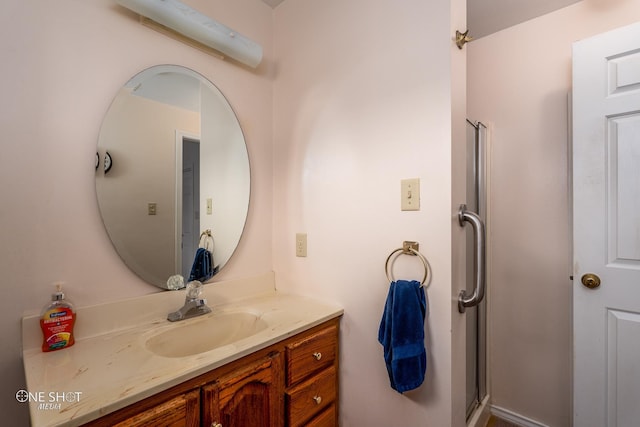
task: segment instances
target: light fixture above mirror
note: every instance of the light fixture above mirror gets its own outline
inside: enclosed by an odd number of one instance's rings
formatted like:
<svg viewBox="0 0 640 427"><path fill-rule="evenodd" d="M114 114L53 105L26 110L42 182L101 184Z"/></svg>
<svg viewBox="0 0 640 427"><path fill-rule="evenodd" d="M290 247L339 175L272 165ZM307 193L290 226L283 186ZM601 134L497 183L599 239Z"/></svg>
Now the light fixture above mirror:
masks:
<svg viewBox="0 0 640 427"><path fill-rule="evenodd" d="M241 34L177 0L116 0L117 3L141 15L141 22L157 30L169 35L174 32L191 40L215 50L253 68L257 67L262 59L263 51L260 45Z"/></svg>

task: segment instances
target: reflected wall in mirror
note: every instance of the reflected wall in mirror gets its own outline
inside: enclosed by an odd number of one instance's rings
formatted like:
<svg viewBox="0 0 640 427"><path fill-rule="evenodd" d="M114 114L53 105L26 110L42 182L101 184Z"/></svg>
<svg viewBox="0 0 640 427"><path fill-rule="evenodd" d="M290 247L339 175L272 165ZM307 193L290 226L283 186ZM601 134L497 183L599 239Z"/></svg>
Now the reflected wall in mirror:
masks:
<svg viewBox="0 0 640 427"><path fill-rule="evenodd" d="M207 79L190 69L173 65L161 65L146 69L129 80L116 95L104 119L99 133L96 166L96 190L99 207L106 230L117 252L130 269L151 284L167 289L167 278L178 273L189 278L202 233L210 229L214 244L212 252L214 266L219 271L228 261L239 243L247 217L250 192L250 175L248 154L243 134L236 116L223 94Z"/></svg>

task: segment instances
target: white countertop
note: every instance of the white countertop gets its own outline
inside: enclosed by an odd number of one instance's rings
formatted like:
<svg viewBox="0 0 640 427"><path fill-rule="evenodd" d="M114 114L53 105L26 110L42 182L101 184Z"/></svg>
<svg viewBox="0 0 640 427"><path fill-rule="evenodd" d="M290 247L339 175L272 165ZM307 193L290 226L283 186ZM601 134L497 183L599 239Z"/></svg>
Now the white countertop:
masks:
<svg viewBox="0 0 640 427"><path fill-rule="evenodd" d="M256 278L205 285L203 295L213 309L211 316L237 311L251 311L268 324L267 328L251 336L213 350L191 356L172 358L159 356L146 349L145 342L150 336L172 327L181 327L198 318L172 323L166 320L167 313L179 309L184 301L184 291L169 291L102 305L78 309L75 332L76 342L73 347L44 354L40 349L42 337L39 325L39 316L23 317L23 357L32 427L80 425L160 392L342 314L343 310L334 304L305 297L282 294L275 291L273 273Z"/></svg>

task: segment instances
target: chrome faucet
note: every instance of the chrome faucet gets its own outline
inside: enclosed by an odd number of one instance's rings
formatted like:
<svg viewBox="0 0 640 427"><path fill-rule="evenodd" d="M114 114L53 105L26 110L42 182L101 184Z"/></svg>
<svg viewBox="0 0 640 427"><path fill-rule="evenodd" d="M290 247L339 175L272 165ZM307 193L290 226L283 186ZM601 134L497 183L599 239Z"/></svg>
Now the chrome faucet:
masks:
<svg viewBox="0 0 640 427"><path fill-rule="evenodd" d="M186 294L185 303L183 307L176 311L168 314L167 319L172 322L183 320L194 317L200 316L211 312L212 310L205 304L207 303L206 299L200 297L202 289L202 283L198 281L190 281L186 287Z"/></svg>

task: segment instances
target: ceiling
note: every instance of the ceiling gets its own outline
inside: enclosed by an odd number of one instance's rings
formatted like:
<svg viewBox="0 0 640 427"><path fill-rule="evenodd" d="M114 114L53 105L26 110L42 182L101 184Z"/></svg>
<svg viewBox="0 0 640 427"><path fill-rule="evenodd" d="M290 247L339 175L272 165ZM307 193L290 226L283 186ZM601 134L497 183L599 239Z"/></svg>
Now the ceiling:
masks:
<svg viewBox="0 0 640 427"><path fill-rule="evenodd" d="M467 27L470 29L469 34L476 39L551 12L582 0L467 0ZM272 7L275 7L284 0L262 0Z"/></svg>
<svg viewBox="0 0 640 427"><path fill-rule="evenodd" d="M469 34L476 39L557 10L578 2L582 0L467 0L467 27L470 29Z"/></svg>

